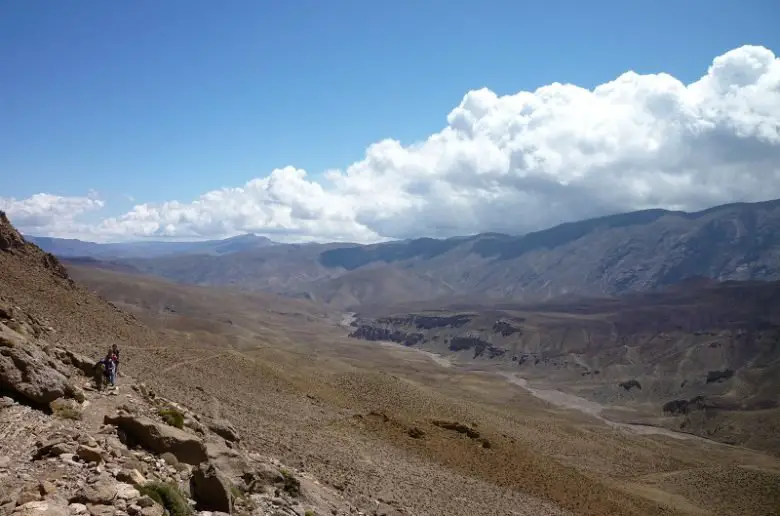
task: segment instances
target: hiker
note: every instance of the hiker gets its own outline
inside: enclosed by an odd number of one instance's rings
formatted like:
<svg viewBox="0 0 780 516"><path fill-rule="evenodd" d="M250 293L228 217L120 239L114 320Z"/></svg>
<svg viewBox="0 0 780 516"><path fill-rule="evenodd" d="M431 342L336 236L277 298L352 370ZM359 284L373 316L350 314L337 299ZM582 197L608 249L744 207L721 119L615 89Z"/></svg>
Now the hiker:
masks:
<svg viewBox="0 0 780 516"><path fill-rule="evenodd" d="M117 368L118 358L115 354L111 353L106 357L106 370L109 382L111 386L115 386L116 378L116 372Z"/></svg>
<svg viewBox="0 0 780 516"><path fill-rule="evenodd" d="M118 353L114 351L117 345L114 345L107 353L105 358L100 361L103 366L105 377L109 381L110 385L114 386L116 382L116 374L118 362Z"/></svg>
<svg viewBox="0 0 780 516"><path fill-rule="evenodd" d="M118 347L116 343L114 343L111 347L108 352L109 355L113 355L115 357L114 362L114 370L116 375L118 376L118 372L119 358L120 355Z"/></svg>
<svg viewBox="0 0 780 516"><path fill-rule="evenodd" d="M115 385L117 357L110 349L106 356L96 364L96 377L95 379L98 390L102 390L104 383L102 383L106 380L113 386Z"/></svg>

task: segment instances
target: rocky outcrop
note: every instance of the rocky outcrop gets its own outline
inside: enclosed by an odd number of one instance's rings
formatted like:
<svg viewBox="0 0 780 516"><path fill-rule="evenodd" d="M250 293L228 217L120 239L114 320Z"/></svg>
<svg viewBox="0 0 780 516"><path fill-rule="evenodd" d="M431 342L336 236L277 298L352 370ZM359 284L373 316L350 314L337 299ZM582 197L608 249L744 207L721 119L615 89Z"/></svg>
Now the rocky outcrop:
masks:
<svg viewBox="0 0 780 516"><path fill-rule="evenodd" d="M679 399L666 402L662 407L663 412L668 415L683 415L691 413L691 412L704 410L710 407L703 396L697 396L690 399Z"/></svg>
<svg viewBox="0 0 780 516"><path fill-rule="evenodd" d="M194 470L190 482L190 491L199 508L206 510L220 511L227 513L231 513L233 508L233 497L230 483L226 477L212 464L201 464L198 468Z"/></svg>
<svg viewBox="0 0 780 516"><path fill-rule="evenodd" d="M58 364L38 347L27 342L24 337L4 325L0 325L0 389L34 404L44 406L59 398L68 397L83 398L83 393L71 383L64 373L65 368L63 364Z"/></svg>
<svg viewBox="0 0 780 516"><path fill-rule="evenodd" d="M464 336L466 337L453 337L450 341L449 350L454 352L473 349L473 358L477 358L483 356L486 352L490 358L495 358L504 355L507 351L507 350L493 346L491 343L477 337Z"/></svg>
<svg viewBox="0 0 780 516"><path fill-rule="evenodd" d="M123 432L129 442L140 445L146 449L160 454L168 452L174 455L179 461L187 464L196 465L208 459L205 445L201 439L187 432L143 416L139 416L119 414L115 416L105 416L104 422L117 427Z"/></svg>
<svg viewBox="0 0 780 516"><path fill-rule="evenodd" d="M409 333L398 330L386 328L380 328L368 325L360 325L354 331L349 334L349 337L372 341L387 341L399 343L408 346L413 346L422 343L425 337L422 333Z"/></svg>
<svg viewBox="0 0 780 516"><path fill-rule="evenodd" d="M85 375L90 376L94 373L95 365L97 361L91 358L72 351L59 348L55 348L51 350L51 354L64 363L76 369Z"/></svg>

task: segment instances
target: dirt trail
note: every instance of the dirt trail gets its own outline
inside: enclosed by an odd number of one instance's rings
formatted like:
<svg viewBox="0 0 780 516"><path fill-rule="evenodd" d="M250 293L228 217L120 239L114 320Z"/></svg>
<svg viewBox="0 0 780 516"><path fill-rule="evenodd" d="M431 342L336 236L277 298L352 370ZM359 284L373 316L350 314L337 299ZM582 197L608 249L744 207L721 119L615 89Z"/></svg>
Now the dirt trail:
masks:
<svg viewBox="0 0 780 516"><path fill-rule="evenodd" d="M500 375L506 378L509 382L522 388L538 398L559 407L579 411L589 415L612 427L644 435L660 435L683 440L697 440L713 443L713 441L692 435L649 425L633 424L616 422L603 417L601 413L605 407L599 403L571 394L554 389L543 389L531 387L526 380L515 373L501 372Z"/></svg>
<svg viewBox="0 0 780 516"><path fill-rule="evenodd" d="M374 341L373 344L378 344L382 346L405 351L422 355L439 365L443 367L450 368L454 365L451 358L442 356L435 353L412 347L405 346L396 342L388 341Z"/></svg>
<svg viewBox="0 0 780 516"><path fill-rule="evenodd" d="M221 352L215 354L204 357L199 357L194 359L177 362L169 366L162 371L162 373L166 373L181 366L190 365L197 363L214 359L228 354L228 352Z"/></svg>

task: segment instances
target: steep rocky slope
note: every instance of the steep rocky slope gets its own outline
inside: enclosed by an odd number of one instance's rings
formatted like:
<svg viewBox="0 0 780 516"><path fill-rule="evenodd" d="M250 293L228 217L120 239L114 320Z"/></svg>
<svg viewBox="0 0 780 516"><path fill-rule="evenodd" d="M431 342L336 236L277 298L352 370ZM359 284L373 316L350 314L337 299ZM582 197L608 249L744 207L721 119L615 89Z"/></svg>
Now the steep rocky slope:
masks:
<svg viewBox="0 0 780 516"><path fill-rule="evenodd" d="M566 385L575 392L602 403L635 406L634 419L667 426L732 443L744 444L780 453L780 286L780 282L688 282L659 292L627 296L614 299L588 299L536 306L508 305L475 307L467 311L444 310L359 318L353 322L351 337L370 340L391 341L455 357L461 365L489 364L521 373L526 378L544 378L550 384Z"/></svg>
<svg viewBox="0 0 780 516"><path fill-rule="evenodd" d="M0 514L60 516L69 514L163 516L165 510L175 515L220 512L239 514L352 514L358 511L335 490L323 487L315 479L244 444L238 431L214 409L209 415L166 398L142 384L136 384L129 373L149 371L141 364L166 353L155 354L158 333L73 282L55 258L25 241L0 212L0 259L3 274L0 280L0 396ZM95 362L110 340L124 349L119 388L96 389ZM149 353L135 358L140 343Z"/></svg>
<svg viewBox="0 0 780 516"><path fill-rule="evenodd" d="M454 295L497 299L540 300L567 294L606 295L649 290L678 282L690 276L704 276L720 280L780 280L780 200L760 203L729 204L694 213L653 210L627 213L566 224L522 236L488 234L439 240L427 238L362 246L353 244L283 245L220 256L169 256L156 259L128 260L124 263L146 272L184 283L207 285L229 285L250 290L263 290L325 301L342 308L416 300L445 299Z"/></svg>
<svg viewBox="0 0 780 516"><path fill-rule="evenodd" d="M97 389L92 377L93 360L62 348L53 347L40 339L47 331L30 318L2 303L4 313L14 312L14 317L0 324L0 394L8 395L0 398L0 514L66 516L71 514L149 516L163 516L166 510L173 515L225 513L297 515L303 513L350 514L356 511L337 494L298 472L241 445L240 435L228 421L206 417L163 397L123 375L121 388Z"/></svg>

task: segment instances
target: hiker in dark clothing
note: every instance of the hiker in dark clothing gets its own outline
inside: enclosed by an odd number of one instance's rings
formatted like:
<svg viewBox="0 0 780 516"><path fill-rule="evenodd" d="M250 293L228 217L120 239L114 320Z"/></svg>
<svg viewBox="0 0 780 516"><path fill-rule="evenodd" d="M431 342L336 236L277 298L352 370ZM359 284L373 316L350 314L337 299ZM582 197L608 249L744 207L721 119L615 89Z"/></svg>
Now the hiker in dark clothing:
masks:
<svg viewBox="0 0 780 516"><path fill-rule="evenodd" d="M96 375L95 381L97 389L101 391L104 386L104 380L114 387L116 378L116 371L117 357L110 349L105 358L99 361L96 365L95 371Z"/></svg>
<svg viewBox="0 0 780 516"><path fill-rule="evenodd" d="M114 371L117 376L118 374L118 369L120 353L117 344L113 344L109 350L108 352L108 356L112 356L116 358L112 359L114 360Z"/></svg>

